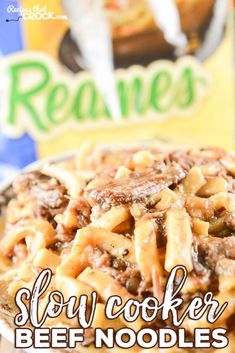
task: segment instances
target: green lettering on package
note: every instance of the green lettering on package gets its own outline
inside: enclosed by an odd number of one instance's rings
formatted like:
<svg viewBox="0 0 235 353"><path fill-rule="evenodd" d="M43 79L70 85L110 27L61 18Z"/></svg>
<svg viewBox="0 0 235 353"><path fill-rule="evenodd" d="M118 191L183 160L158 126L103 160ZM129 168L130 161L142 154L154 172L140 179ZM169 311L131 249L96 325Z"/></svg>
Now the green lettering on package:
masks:
<svg viewBox="0 0 235 353"><path fill-rule="evenodd" d="M63 123L67 118L69 113L68 110L64 112L64 108L69 97L69 91L68 87L64 84L61 83L53 87L50 92L48 96L48 98L46 106L46 111L48 119L49 122L54 125Z"/></svg>
<svg viewBox="0 0 235 353"><path fill-rule="evenodd" d="M89 119L96 120L97 116L98 118L98 113L96 109L97 99L97 91L95 85L93 81L86 81L88 82L83 82L78 89L77 94L76 94L74 103L73 112L77 120L84 120L89 117Z"/></svg>
<svg viewBox="0 0 235 353"><path fill-rule="evenodd" d="M27 132L34 138L38 140L50 138L51 134L59 133L65 128L74 128L95 127L101 124L115 125L118 121L124 125L149 119L157 121L172 118L176 116L189 116L197 107L208 93L209 81L207 73L196 59L192 57L184 57L175 62L164 60L156 61L147 67L135 66L125 69L114 71L116 83L116 93L110 88L110 93L117 96L121 117L114 117L111 113L112 109L108 104L110 97L102 97L102 92L99 91L91 74L87 72L81 72L75 75L69 74L62 69L55 60L46 55L30 52L22 52L0 59L0 68L6 83L4 90L0 96L0 129L10 137L17 138Z"/></svg>
<svg viewBox="0 0 235 353"><path fill-rule="evenodd" d="M129 118L127 117L131 114L136 114L136 113L140 115L144 113L146 109L145 105L143 101L144 97L143 96L143 82L142 78L136 77L135 77L130 81L132 82L126 82L125 80L121 80L117 82L117 92L119 97L120 107L121 113L124 118Z"/></svg>
<svg viewBox="0 0 235 353"><path fill-rule="evenodd" d="M50 79L50 72L47 67L43 62L39 61L27 60L29 61L17 62L9 66L10 81L9 104L9 113L7 121L10 125L16 124L18 119L21 119L18 112L19 108L24 108L29 115L36 129L40 131L47 132L47 126L43 122L42 115L41 117L39 113L35 107L34 102L35 97L40 93L45 92L45 89ZM29 86L25 84L24 86L22 80L26 80L26 77L29 83L30 82ZM34 75L40 74L40 79L34 79Z"/></svg>
<svg viewBox="0 0 235 353"><path fill-rule="evenodd" d="M170 72L166 71L161 71L155 75L153 78L152 82L151 87L150 106L151 104L152 108L158 112L163 113L169 110L170 106L172 103L172 98L170 95L170 89L172 84L172 80L173 80L171 75Z"/></svg>
<svg viewBox="0 0 235 353"><path fill-rule="evenodd" d="M185 67L182 71L181 78L180 76L177 92L177 103L179 107L185 110L185 109L189 108L194 101L196 92L195 91L196 87L195 86L197 82L192 69L189 67Z"/></svg>

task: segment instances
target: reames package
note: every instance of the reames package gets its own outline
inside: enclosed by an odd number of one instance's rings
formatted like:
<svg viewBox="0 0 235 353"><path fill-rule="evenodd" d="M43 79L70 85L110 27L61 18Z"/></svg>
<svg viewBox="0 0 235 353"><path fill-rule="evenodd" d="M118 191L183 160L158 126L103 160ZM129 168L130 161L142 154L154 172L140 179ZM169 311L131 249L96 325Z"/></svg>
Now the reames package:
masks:
<svg viewBox="0 0 235 353"><path fill-rule="evenodd" d="M160 139L167 142L174 143L233 146L233 113L232 20L229 16L229 5L227 1L198 0L154 1L141 0L117 1L72 1L42 0L37 4L33 0L13 1L3 0L1 4L0 75L1 89L0 120L1 133L0 142L0 161L9 167L21 167L38 158L64 151L77 148L86 141L105 142Z"/></svg>

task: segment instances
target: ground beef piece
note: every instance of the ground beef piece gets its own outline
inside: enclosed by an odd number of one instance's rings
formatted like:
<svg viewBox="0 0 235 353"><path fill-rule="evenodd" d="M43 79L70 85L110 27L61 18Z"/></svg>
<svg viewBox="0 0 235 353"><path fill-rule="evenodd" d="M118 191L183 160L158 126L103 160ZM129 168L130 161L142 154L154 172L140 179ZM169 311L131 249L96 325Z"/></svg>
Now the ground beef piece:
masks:
<svg viewBox="0 0 235 353"><path fill-rule="evenodd" d="M137 268L133 267L123 259L113 257L109 254L91 246L87 246L84 252L86 258L89 264L92 268L96 268L118 280L123 286L125 286L129 293L137 295L140 286L141 278L140 272Z"/></svg>
<svg viewBox="0 0 235 353"><path fill-rule="evenodd" d="M87 245L84 251L84 254L90 266L95 269L102 269L111 267L111 257L107 252L103 252L103 251L97 248L93 248L90 244L88 247Z"/></svg>
<svg viewBox="0 0 235 353"><path fill-rule="evenodd" d="M78 224L77 225L78 228L82 228L87 226L90 222L90 217L91 209L89 204L85 198L84 197L80 197L76 200L71 200L69 204L69 211L73 213L76 216Z"/></svg>
<svg viewBox="0 0 235 353"><path fill-rule="evenodd" d="M125 261L119 258L114 258L112 261L112 262L111 266L115 269L119 271L125 271L127 267L127 265Z"/></svg>
<svg viewBox="0 0 235 353"><path fill-rule="evenodd" d="M32 197L38 201L43 207L48 208L54 209L58 209L67 204L68 200L64 198L65 192L65 188L57 183L58 182L51 183L52 179L47 179L49 180L42 181L39 183L35 184L31 186L31 193Z"/></svg>
<svg viewBox="0 0 235 353"><path fill-rule="evenodd" d="M155 203L153 197L163 189L167 187L174 186L186 176L186 174L182 167L174 162L169 165L162 163L152 168L149 168L143 171L135 171L117 180L111 179L107 181L101 181L97 187L86 190L86 196L89 202L92 206L98 203L104 208L108 208L123 204L132 204L138 202L150 205Z"/></svg>
<svg viewBox="0 0 235 353"><path fill-rule="evenodd" d="M123 272L123 270L119 271L118 276L117 274L116 278L121 284L125 286L129 293L136 295L137 295L138 291L140 287L141 281L141 276L139 270L130 266L126 266L126 268Z"/></svg>
<svg viewBox="0 0 235 353"><path fill-rule="evenodd" d="M194 271L197 275L201 276L206 274L207 272L208 274L208 269L207 269L203 266L204 262L203 259L200 259L201 253L198 252L198 244L196 236L193 241L192 254L192 258Z"/></svg>
<svg viewBox="0 0 235 353"><path fill-rule="evenodd" d="M204 267L208 268L213 271L215 270L218 261L225 258L235 260L235 236L230 236L225 238L213 237L209 236L209 237L198 238L198 260Z"/></svg>
<svg viewBox="0 0 235 353"><path fill-rule="evenodd" d="M37 180L41 179L42 175L42 174L36 171L35 172L23 173L18 176L13 183L13 189L17 195L18 194L25 192L30 188L32 184L37 182Z"/></svg>
<svg viewBox="0 0 235 353"><path fill-rule="evenodd" d="M66 188L62 185L54 178L49 177L39 172L30 172L19 176L14 183L13 187L16 194L24 192L27 192L32 200L33 206L33 210L36 217L41 217L46 219L51 222L55 216L60 213L63 213L68 203L68 199L66 196Z"/></svg>

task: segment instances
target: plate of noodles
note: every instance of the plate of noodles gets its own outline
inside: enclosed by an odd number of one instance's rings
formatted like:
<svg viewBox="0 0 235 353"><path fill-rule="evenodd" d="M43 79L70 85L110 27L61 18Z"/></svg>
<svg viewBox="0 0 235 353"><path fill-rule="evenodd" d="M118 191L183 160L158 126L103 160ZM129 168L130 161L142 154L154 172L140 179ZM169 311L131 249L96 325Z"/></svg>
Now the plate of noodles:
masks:
<svg viewBox="0 0 235 353"><path fill-rule="evenodd" d="M85 340L73 351L80 352L94 352L94 330L98 327L105 329L111 326L115 328L128 327L128 323L120 317L110 323L104 314L104 307L109 297L115 294L126 300L135 298L140 301L149 296L162 297L168 274L176 265L184 265L189 274L186 282L180 294L186 305L192 298L211 291L220 305L228 301L228 306L215 325L226 328L230 344L220 352L232 353L235 343L235 155L219 148L189 148L161 147L151 144L114 148L85 146L80 151L61 157L38 162L1 187L0 192L1 218L1 242L0 247L1 331L8 339L13 340L13 318L17 312L14 300L17 291L23 287L31 289L37 277L42 270L49 268L52 273L52 281L45 294L39 301L39 313L44 307L51 291L59 290L67 300L72 296L89 295L94 291L99 295L92 327L85 330ZM53 327L59 326L77 327L77 320L67 318L63 313L57 318L47 318L44 326ZM203 317L197 321L186 318L183 325L190 340L196 327L213 327ZM163 327L172 327L171 320L162 321L157 319L146 326L157 330ZM187 350L172 347L168 352L173 353L188 352L197 353L198 349ZM136 331L147 325L140 320L130 325ZM115 347L111 349L102 348L101 352L125 352L122 348ZM144 353L145 349L135 346L128 351L135 353ZM160 353L162 349L154 348L146 351ZM214 353L215 349L206 349L205 352Z"/></svg>

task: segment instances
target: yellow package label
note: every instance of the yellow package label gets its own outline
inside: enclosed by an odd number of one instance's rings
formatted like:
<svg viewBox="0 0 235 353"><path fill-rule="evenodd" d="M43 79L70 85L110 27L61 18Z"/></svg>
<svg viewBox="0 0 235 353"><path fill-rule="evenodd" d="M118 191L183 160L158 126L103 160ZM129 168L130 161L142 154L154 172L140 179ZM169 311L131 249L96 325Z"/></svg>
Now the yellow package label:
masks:
<svg viewBox="0 0 235 353"><path fill-rule="evenodd" d="M118 1L107 1L101 10L107 15L112 47L112 63L102 66L97 57L97 67L91 63L96 60L87 60L87 51L93 44L96 55L95 43L99 43L100 38L91 33L83 43L81 18L74 19L70 12L70 7L65 0L63 10L58 0L40 0L40 6L31 0L23 0L21 4L22 23L24 34L25 50L8 55L0 59L0 65L5 84L5 88L2 96L1 129L9 138L17 139L26 133L36 141L36 148L39 158L77 148L86 141L107 143L157 139L176 144L189 144L218 145L228 148L234 147L233 65L232 67L232 24L227 15L228 5L226 1L222 7L218 8L214 1L194 0L194 9L184 1L175 1L180 21L177 31L178 44L168 29L170 24L162 20L161 8L146 7L146 1L141 0L136 8L132 3L129 8L122 8ZM99 67L105 70L109 67L115 69L103 73L103 83L97 72ZM194 11L194 23L186 17ZM103 62L107 61L105 48L103 55ZM212 40L211 33L216 36L216 40ZM81 27L76 33L76 26Z"/></svg>

